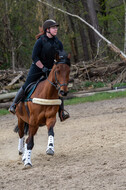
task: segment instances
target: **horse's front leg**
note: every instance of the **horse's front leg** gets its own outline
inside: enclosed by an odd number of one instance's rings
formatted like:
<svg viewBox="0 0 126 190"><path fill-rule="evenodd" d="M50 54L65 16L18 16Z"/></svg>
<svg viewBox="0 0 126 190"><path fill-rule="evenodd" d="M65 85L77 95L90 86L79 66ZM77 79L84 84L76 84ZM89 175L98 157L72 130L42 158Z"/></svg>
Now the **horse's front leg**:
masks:
<svg viewBox="0 0 126 190"><path fill-rule="evenodd" d="M48 121L46 125L47 125L48 131L48 142L46 152L46 154L50 155L54 155L54 132L53 128L55 124L56 120L57 119L53 119L53 120Z"/></svg>
<svg viewBox="0 0 126 190"><path fill-rule="evenodd" d="M22 158L22 162L23 161L25 166L32 166L31 160L31 156L32 150L34 146L34 135L36 134L38 127L34 127L29 125L29 135L27 139L26 140L24 153Z"/></svg>
<svg viewBox="0 0 126 190"><path fill-rule="evenodd" d="M24 150L24 140L25 142L24 133L24 121L20 118L18 118L18 125L19 133L18 131L19 135L19 139L18 146L19 155L23 154Z"/></svg>

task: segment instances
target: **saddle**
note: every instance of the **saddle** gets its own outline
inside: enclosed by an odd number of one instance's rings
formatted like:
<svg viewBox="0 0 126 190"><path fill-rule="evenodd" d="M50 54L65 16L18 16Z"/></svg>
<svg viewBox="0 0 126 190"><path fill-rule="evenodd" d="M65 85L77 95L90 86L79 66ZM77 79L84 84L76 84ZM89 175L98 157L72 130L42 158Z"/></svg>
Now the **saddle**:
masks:
<svg viewBox="0 0 126 190"><path fill-rule="evenodd" d="M31 96L37 87L39 83L47 79L45 78L47 77L42 76L37 82L33 82L28 85L25 90L25 99L22 101L26 101L24 102L28 101L28 100Z"/></svg>

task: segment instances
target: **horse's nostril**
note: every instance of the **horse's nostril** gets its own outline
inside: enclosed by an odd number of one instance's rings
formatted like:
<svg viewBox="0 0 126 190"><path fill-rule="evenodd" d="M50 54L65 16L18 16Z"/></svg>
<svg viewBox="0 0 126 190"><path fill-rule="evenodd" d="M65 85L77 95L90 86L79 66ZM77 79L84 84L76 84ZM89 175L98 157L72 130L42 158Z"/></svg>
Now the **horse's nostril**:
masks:
<svg viewBox="0 0 126 190"><path fill-rule="evenodd" d="M60 93L63 97L64 95L64 91L62 90L60 90Z"/></svg>
<svg viewBox="0 0 126 190"><path fill-rule="evenodd" d="M60 92L60 94L63 96L67 96L67 93L69 93L62 90Z"/></svg>

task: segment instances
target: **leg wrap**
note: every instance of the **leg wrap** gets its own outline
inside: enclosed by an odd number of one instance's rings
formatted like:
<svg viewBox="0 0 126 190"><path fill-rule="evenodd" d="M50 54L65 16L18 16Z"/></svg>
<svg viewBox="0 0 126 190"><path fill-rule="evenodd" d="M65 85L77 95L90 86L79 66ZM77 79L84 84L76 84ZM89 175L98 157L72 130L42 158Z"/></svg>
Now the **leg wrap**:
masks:
<svg viewBox="0 0 126 190"><path fill-rule="evenodd" d="M54 137L50 135L48 138L48 147L54 147Z"/></svg>
<svg viewBox="0 0 126 190"><path fill-rule="evenodd" d="M25 166L28 165L32 166L31 159L31 150L27 150L26 158L24 164Z"/></svg>
<svg viewBox="0 0 126 190"><path fill-rule="evenodd" d="M25 138L23 137L21 138L19 138L18 148L19 154L22 154L24 151L24 142Z"/></svg>
<svg viewBox="0 0 126 190"><path fill-rule="evenodd" d="M22 162L23 161L25 166L28 165L32 166L31 159L31 150L27 150L27 144L25 144L25 148L24 153L22 158Z"/></svg>
<svg viewBox="0 0 126 190"><path fill-rule="evenodd" d="M48 138L48 143L47 147L46 152L48 155L54 155L54 137L50 135Z"/></svg>
<svg viewBox="0 0 126 190"><path fill-rule="evenodd" d="M23 163L26 159L27 149L27 144L25 143L23 155L22 159Z"/></svg>

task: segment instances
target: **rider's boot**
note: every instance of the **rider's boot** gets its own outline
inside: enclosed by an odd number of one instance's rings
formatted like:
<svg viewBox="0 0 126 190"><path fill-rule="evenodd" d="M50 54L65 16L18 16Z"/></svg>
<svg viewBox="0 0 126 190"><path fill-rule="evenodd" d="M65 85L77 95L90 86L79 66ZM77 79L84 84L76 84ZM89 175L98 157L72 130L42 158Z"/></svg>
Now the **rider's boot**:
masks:
<svg viewBox="0 0 126 190"><path fill-rule="evenodd" d="M16 113L16 105L25 97L25 93L22 87L21 87L17 93L14 99L12 104L8 110L10 112L14 114Z"/></svg>
<svg viewBox="0 0 126 190"><path fill-rule="evenodd" d="M65 110L64 109L64 102L63 98L60 98L62 103L61 104L59 108L59 117L61 122L64 121L70 117L69 113ZM65 114L65 112L66 112L66 113Z"/></svg>

